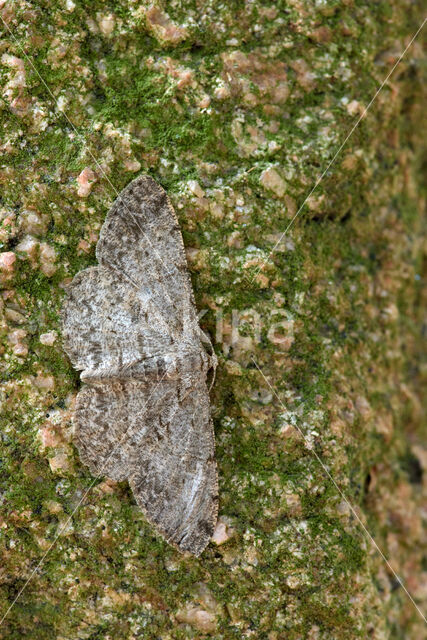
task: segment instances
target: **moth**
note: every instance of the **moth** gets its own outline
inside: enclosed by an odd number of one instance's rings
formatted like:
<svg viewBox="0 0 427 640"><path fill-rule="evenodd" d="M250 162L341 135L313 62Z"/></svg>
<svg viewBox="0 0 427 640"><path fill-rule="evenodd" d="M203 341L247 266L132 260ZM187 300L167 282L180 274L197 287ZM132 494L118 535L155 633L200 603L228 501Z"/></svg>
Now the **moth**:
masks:
<svg viewBox="0 0 427 640"><path fill-rule="evenodd" d="M149 176L139 176L121 192L110 210L102 227L96 249L98 265L79 272L67 288L61 312L63 346L75 368L81 371L82 388L78 393L73 417L74 439L82 460L96 476L106 476L116 481L128 480L136 500L148 520L167 541L183 552L187 551L197 556L203 551L213 533L217 518L218 486L214 447L214 434L210 411L208 380L214 378L217 361L210 341L200 328L178 220L164 189Z"/></svg>

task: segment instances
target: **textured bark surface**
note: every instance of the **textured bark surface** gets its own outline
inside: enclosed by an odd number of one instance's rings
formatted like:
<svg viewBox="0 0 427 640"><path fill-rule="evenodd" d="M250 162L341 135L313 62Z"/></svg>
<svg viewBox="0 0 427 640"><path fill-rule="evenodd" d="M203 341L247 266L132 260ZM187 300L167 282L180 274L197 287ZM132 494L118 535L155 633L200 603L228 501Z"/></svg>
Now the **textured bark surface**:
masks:
<svg viewBox="0 0 427 640"><path fill-rule="evenodd" d="M362 0L261 2L184 0L180 2L9 2L0 2L1 155L0 248L1 379L0 402L0 616L0 637L16 639L196 639L330 640L423 638L423 619L361 525L369 531L420 608L425 610L427 595L424 538L427 453L422 445L421 361L423 198L421 183L422 33L418 36L372 105L372 98L422 22L421 5L400 0L369 2ZM97 265L95 250L102 224L117 194L139 173L150 175L165 188L178 215L202 329L211 336L220 364L211 394L219 479L219 520L213 539L199 558L183 556L156 534L140 510L127 483L96 479L81 461L73 440L71 419L81 382L63 350L59 315L66 287L78 271ZM338 150L368 105L370 109L337 155ZM307 196L307 202L282 238Z"/></svg>

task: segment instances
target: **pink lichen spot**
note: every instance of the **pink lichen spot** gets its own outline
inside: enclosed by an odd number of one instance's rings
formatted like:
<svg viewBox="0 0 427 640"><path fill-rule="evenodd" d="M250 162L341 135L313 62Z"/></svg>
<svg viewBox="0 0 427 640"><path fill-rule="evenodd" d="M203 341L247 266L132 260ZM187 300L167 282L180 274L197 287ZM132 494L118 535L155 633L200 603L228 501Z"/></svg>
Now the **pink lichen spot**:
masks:
<svg viewBox="0 0 427 640"><path fill-rule="evenodd" d="M196 606L187 605L187 606L177 612L176 617L179 622L183 622L189 624L204 633L213 633L216 629L216 616L212 613Z"/></svg>
<svg viewBox="0 0 427 640"><path fill-rule="evenodd" d="M211 102L211 100L210 96L206 95L204 95L199 101L198 103L198 107L201 109L205 109L209 107Z"/></svg>
<svg viewBox="0 0 427 640"><path fill-rule="evenodd" d="M56 254L55 249L45 242L40 245L40 266L41 270L46 276L50 277L55 273L57 268L54 264L56 260Z"/></svg>
<svg viewBox="0 0 427 640"><path fill-rule="evenodd" d="M216 87L214 91L214 95L216 99L221 100L223 100L229 98L231 94L230 95L230 90L228 86L224 85L219 85L221 86Z"/></svg>
<svg viewBox="0 0 427 640"><path fill-rule="evenodd" d="M193 71L188 69L184 69L179 72L178 76L177 89L181 89L191 84L193 80L194 76Z"/></svg>
<svg viewBox="0 0 427 640"><path fill-rule="evenodd" d="M90 193L92 189L94 183L96 182L97 178L96 174L90 168L86 167L78 176L77 180L79 187L77 193L78 196L83 198L87 197Z"/></svg>
<svg viewBox="0 0 427 640"><path fill-rule="evenodd" d="M7 339L10 344L15 345L21 342L22 339L26 337L27 333L25 330L21 329L17 329L8 334L8 335Z"/></svg>
<svg viewBox="0 0 427 640"><path fill-rule="evenodd" d="M84 253L88 254L90 251L91 246L89 242L88 241L84 239L80 239L80 240L77 246L77 253L78 255L82 255Z"/></svg>
<svg viewBox="0 0 427 640"><path fill-rule="evenodd" d="M4 83L3 96L9 102L11 111L19 116L25 115L28 111L32 103L32 97L24 95L24 90L27 85L26 80L25 68L23 60L15 56L4 53L1 57L1 63L11 69L8 82Z"/></svg>
<svg viewBox="0 0 427 640"><path fill-rule="evenodd" d="M57 334L55 331L51 331L43 334L41 334L39 339L41 343L42 344L46 346L52 346L56 340L57 338Z"/></svg>
<svg viewBox="0 0 427 640"><path fill-rule="evenodd" d="M227 518L219 517L214 533L211 539L218 546L223 544L233 537L235 535L235 531L230 525Z"/></svg>
<svg viewBox="0 0 427 640"><path fill-rule="evenodd" d="M299 495L293 493L289 493L284 496L289 514L296 517L302 515L302 507Z"/></svg>
<svg viewBox="0 0 427 640"><path fill-rule="evenodd" d="M16 233L16 229L15 220L16 217L14 213L6 212L4 214L0 211L0 217L1 221L0 226L0 242L7 242L8 239L14 237ZM3 147L3 149L0 148L0 150L10 153L10 149Z"/></svg>
<svg viewBox="0 0 427 640"><path fill-rule="evenodd" d="M108 479L98 484L96 488L97 492L104 494L113 495L117 489L117 486L115 482L109 479Z"/></svg>
<svg viewBox="0 0 427 640"><path fill-rule="evenodd" d="M141 167L141 163L138 161L134 159L126 159L123 164L126 170L131 172L135 172L139 171Z"/></svg>
<svg viewBox="0 0 427 640"><path fill-rule="evenodd" d="M290 62L291 68L295 71L297 78L297 82L307 93L313 90L316 84L316 76L310 69L307 63L304 59L297 59Z"/></svg>
<svg viewBox="0 0 427 640"><path fill-rule="evenodd" d="M196 180L191 180L187 182L188 186L188 187L192 194L194 194L196 197L201 198L204 196L204 191Z"/></svg>
<svg viewBox="0 0 427 640"><path fill-rule="evenodd" d="M13 345L12 350L14 355L21 357L26 357L28 354L28 347L22 340L27 336L27 332L22 329L18 329L13 331L8 335L7 339L10 344Z"/></svg>
<svg viewBox="0 0 427 640"><path fill-rule="evenodd" d="M261 289L264 289L268 287L269 285L269 278L263 274L259 273L255 276L255 281L257 282Z"/></svg>
<svg viewBox="0 0 427 640"><path fill-rule="evenodd" d="M273 103L282 103L289 97L289 89L287 81L287 70L285 64L276 60L273 62L258 52L248 54L238 50L234 50L221 54L223 62L222 85L227 86L232 94L241 95L245 103L253 105L258 104L262 96L268 96ZM257 91L252 91L255 86Z"/></svg>
<svg viewBox="0 0 427 640"><path fill-rule="evenodd" d="M14 252L2 252L0 255L0 270L7 273L11 274L13 272L14 266L13 266L16 260L16 256Z"/></svg>
<svg viewBox="0 0 427 640"><path fill-rule="evenodd" d="M43 504L46 509L52 514L57 514L63 512L63 508L61 504L59 502L52 500L46 500Z"/></svg>
<svg viewBox="0 0 427 640"><path fill-rule="evenodd" d="M4 53L1 58L1 62L5 65L15 70L23 73L25 70L24 61L21 59L15 56Z"/></svg>
<svg viewBox="0 0 427 640"><path fill-rule="evenodd" d="M356 100L351 100L346 106L347 112L352 116L358 115L362 115L364 113L364 109L363 105Z"/></svg>
<svg viewBox="0 0 427 640"><path fill-rule="evenodd" d="M106 15L98 15L98 20L99 28L102 34L107 37L111 35L114 29L115 23L115 17L111 14Z"/></svg>
<svg viewBox="0 0 427 640"><path fill-rule="evenodd" d="M23 239L16 247L16 250L20 253L25 254L29 258L32 263L34 263L36 259L39 244L37 240L31 235L26 235Z"/></svg>
<svg viewBox="0 0 427 640"><path fill-rule="evenodd" d="M55 381L53 377L52 376L48 376L38 375L34 380L34 385L39 389L43 391L52 391L55 387Z"/></svg>
<svg viewBox="0 0 427 640"><path fill-rule="evenodd" d="M278 173L273 167L269 167L263 171L260 177L260 181L264 188L269 189L279 197L283 196L285 192L286 186L284 181Z"/></svg>
<svg viewBox="0 0 427 640"><path fill-rule="evenodd" d="M49 459L49 464L52 472L57 473L66 472L71 470L71 465L67 453L61 452Z"/></svg>
<svg viewBox="0 0 427 640"><path fill-rule="evenodd" d="M187 33L186 29L176 25L172 22L169 16L166 12L161 11L158 7L151 5L146 14L147 27L152 31L157 40L164 43L171 44L177 44L187 37Z"/></svg>
<svg viewBox="0 0 427 640"><path fill-rule="evenodd" d="M28 347L24 344L20 343L16 343L18 344L14 345L13 350L14 355L18 356L19 357L26 357L28 354Z"/></svg>
<svg viewBox="0 0 427 640"><path fill-rule="evenodd" d="M59 430L48 422L41 427L38 432L38 436L40 440L43 449L50 447L55 447L59 445L63 442L62 436Z"/></svg>
<svg viewBox="0 0 427 640"><path fill-rule="evenodd" d="M33 236L42 235L46 233L48 226L49 220L49 216L41 214L35 210L24 210L20 215L18 220L19 226L19 230L24 232L26 234Z"/></svg>

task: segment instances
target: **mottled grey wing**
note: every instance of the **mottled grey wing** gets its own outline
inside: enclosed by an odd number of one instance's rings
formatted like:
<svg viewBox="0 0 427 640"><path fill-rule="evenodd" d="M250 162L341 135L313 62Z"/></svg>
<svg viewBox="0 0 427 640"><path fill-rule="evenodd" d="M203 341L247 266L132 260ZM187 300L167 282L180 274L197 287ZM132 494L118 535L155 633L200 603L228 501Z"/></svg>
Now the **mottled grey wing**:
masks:
<svg viewBox="0 0 427 640"><path fill-rule="evenodd" d="M198 327L191 284L189 277L181 232L176 215L164 189L148 176L140 176L129 184L119 195L108 214L101 231L95 254L100 264L118 273L132 285L137 288L142 299L150 300L151 304L161 311L170 326L170 330L176 333L193 331L198 335Z"/></svg>
<svg viewBox="0 0 427 640"><path fill-rule="evenodd" d="M67 289L67 295L62 310L62 324L63 346L75 367L86 372L109 373L111 377L120 369L154 354L171 352L173 343L180 339L172 333L166 320L149 299L141 299L138 289L132 287L115 272L103 267L92 267L77 274Z"/></svg>
<svg viewBox="0 0 427 640"><path fill-rule="evenodd" d="M142 175L127 186L114 203L101 230L96 252L100 266L83 271L77 274L67 289L67 294L62 313L64 347L76 368L85 370L117 368L133 359L148 357L170 351L171 344L176 343L199 341L199 330L191 285L188 274L182 237L174 211L163 189L151 178Z"/></svg>
<svg viewBox="0 0 427 640"><path fill-rule="evenodd" d="M180 398L180 380L151 384L133 380L110 382L84 388L79 395L74 419L76 443L82 460L95 474L108 476L118 481L128 479L137 501L149 520L168 541L182 550L198 555L202 552L212 535L217 515L217 474L214 456L214 435L209 413L209 400L204 374L200 373L185 396Z"/></svg>

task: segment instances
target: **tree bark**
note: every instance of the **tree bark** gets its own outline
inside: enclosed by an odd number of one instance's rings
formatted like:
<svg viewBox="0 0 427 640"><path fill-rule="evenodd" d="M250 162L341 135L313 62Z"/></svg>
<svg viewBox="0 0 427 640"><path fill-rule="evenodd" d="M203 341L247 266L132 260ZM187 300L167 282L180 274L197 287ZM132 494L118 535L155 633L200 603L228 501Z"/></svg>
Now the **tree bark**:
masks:
<svg viewBox="0 0 427 640"><path fill-rule="evenodd" d="M423 540L426 452L422 445L421 370L423 192L421 188L422 54L421 9L417 2L347 0L326 2L194 1L173 2L55 3L0 2L1 53L0 352L1 356L0 521L0 637L37 639L244 638L279 640L422 638L427 595ZM200 558L182 555L158 537L137 507L127 484L92 478L73 445L72 412L80 382L61 346L58 316L65 286L78 271L94 264L98 232L117 193L141 172L151 175L166 189L179 218L202 327L211 336L220 363L211 396L219 474L219 519L214 538Z"/></svg>

